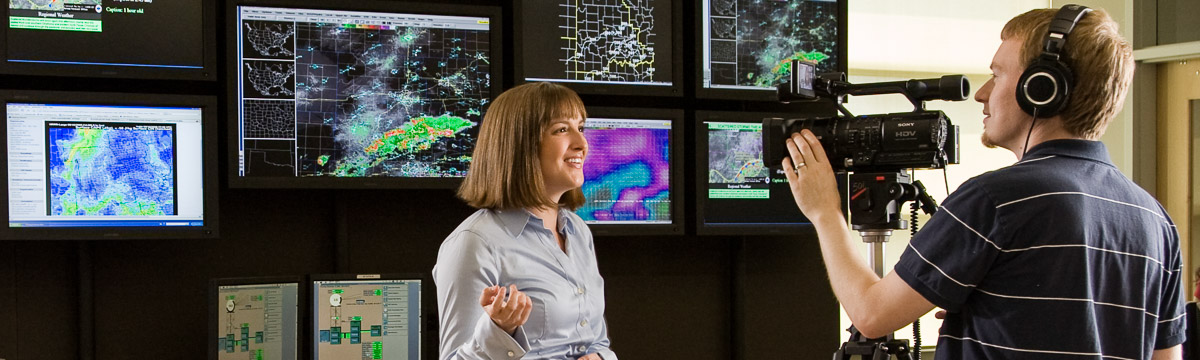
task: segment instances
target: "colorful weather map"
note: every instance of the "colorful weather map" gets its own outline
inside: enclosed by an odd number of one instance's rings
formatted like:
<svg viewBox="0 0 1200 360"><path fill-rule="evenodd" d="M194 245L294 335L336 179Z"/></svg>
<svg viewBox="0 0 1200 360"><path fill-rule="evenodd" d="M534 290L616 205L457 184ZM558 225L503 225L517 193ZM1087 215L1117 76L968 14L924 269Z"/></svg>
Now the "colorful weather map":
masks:
<svg viewBox="0 0 1200 360"><path fill-rule="evenodd" d="M336 19L340 13L325 14L315 10L294 10L310 21L243 21L242 34L243 83L241 108L242 176L417 177L465 177L482 113L491 96L489 41L486 19L470 21L471 25L484 24L475 28L386 21L391 14L359 14L362 21L384 25L369 25L359 21L317 21L311 19Z"/></svg>
<svg viewBox="0 0 1200 360"><path fill-rule="evenodd" d="M670 129L668 121L665 128L621 127L596 126L598 119L589 119L585 136L588 141L588 150L584 167L585 182L582 188L586 202L575 212L584 220L590 222L671 222L670 183Z"/></svg>
<svg viewBox="0 0 1200 360"><path fill-rule="evenodd" d="M838 1L795 0L773 1L751 0L706 0L709 32L705 36L705 51L708 60L704 82L706 87L736 86L773 87L781 83L790 72L790 61L794 58L818 62L817 73L837 71L838 25Z"/></svg>
<svg viewBox="0 0 1200 360"><path fill-rule="evenodd" d="M56 122L47 123L50 201L49 215L62 216L136 216L175 215L177 211L175 168L176 151L174 126L157 124Z"/></svg>

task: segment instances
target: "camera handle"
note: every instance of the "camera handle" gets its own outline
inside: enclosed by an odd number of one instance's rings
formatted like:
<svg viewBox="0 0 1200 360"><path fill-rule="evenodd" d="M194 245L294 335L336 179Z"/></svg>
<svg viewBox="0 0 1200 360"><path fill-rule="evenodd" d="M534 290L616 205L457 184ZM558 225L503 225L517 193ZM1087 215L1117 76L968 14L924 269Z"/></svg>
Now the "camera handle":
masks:
<svg viewBox="0 0 1200 360"><path fill-rule="evenodd" d="M864 242L871 245L868 260L876 274L882 278L885 274L884 263L885 245L894 230L908 229L908 222L900 218L904 202L917 201L924 213L932 215L936 211L937 205L920 181L911 182L911 177L904 171L883 173L857 173L850 175L850 191L849 206L852 228L858 230ZM895 339L894 333L875 339L866 338L852 325L848 330L851 334L850 339L841 346L834 354L834 360L850 360L854 355L869 356L874 360L885 360L894 355L899 359L906 360L912 359L908 339Z"/></svg>

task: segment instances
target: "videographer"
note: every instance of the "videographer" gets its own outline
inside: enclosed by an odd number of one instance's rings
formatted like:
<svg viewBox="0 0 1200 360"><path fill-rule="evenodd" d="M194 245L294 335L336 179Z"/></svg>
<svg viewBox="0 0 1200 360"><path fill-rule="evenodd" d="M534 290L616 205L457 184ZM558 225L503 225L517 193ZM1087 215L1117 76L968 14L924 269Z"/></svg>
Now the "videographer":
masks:
<svg viewBox="0 0 1200 360"><path fill-rule="evenodd" d="M1177 230L1160 203L1118 171L1109 159L1105 146L1097 140L1123 103L1134 73L1132 50L1106 12L1070 5L1063 8L1034 10L1011 19L1001 31L1002 42L991 63L992 77L974 96L984 107L984 145L1011 150L1019 162L978 176L962 184L914 238L891 273L880 279L854 250L856 243L846 225L832 167L819 141L809 129L793 135L785 142L790 154L782 163L799 209L815 224L833 290L857 329L866 337L879 338L916 320L936 306L947 310L935 354L938 359L1077 358L1178 359L1185 332L1181 260Z"/></svg>

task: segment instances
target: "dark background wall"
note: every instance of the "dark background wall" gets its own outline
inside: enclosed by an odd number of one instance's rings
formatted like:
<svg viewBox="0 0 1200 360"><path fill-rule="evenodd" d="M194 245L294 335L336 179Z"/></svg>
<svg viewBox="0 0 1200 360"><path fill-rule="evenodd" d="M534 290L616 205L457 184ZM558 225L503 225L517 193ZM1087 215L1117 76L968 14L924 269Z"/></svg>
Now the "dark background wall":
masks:
<svg viewBox="0 0 1200 360"><path fill-rule="evenodd" d="M0 79L0 87L14 89L199 94L217 96L221 103L219 137L220 198L220 238L200 240L90 241L0 241L0 316L8 324L0 327L0 359L204 359L213 335L208 333L209 280L214 278L335 273L431 273L441 240L473 210L456 199L451 190L230 189L224 184L228 169L225 141L229 123L224 82L188 82L9 76ZM838 345L838 307L829 285L813 232L784 237L703 237L694 235L695 215L687 216L686 235L596 238L601 273L606 280L608 326L613 348L622 359L723 359L828 358ZM768 103L696 100L694 94L693 3L684 3L684 75L684 97L675 98L583 96L587 105L685 109L690 120L694 110L782 110L803 112L807 109ZM436 325L428 321L424 358L436 358ZM694 157L687 151L684 194L694 194ZM483 0L470 3L502 6L511 32L512 0ZM426 319L437 319L432 287L426 289ZM510 46L505 77L506 88L513 84ZM694 125L688 123L684 147L693 144ZM696 205L689 202L683 211L694 214ZM223 60L225 45L221 39L218 53ZM219 17L218 29L227 28Z"/></svg>

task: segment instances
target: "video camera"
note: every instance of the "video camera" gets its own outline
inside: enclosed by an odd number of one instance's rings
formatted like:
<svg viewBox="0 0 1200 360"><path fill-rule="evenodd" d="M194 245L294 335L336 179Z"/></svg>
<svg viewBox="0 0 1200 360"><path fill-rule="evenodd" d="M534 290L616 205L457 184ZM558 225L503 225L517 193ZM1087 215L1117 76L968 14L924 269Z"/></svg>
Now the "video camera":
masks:
<svg viewBox="0 0 1200 360"><path fill-rule="evenodd" d="M804 129L810 129L821 142L835 171L874 172L887 172L913 168L935 169L958 163L958 127L952 124L943 112L925 110L924 101L933 100L961 101L966 99L969 91L969 83L963 75L947 75L940 78L864 84L849 84L844 73L823 74L819 77L814 75L815 65L801 60L792 60L790 81L778 87L780 102L814 101L824 98L834 101L843 116L794 118L790 119L770 118L763 120L764 159L771 168L778 169L784 157L789 155L785 145L787 137ZM842 105L847 95L871 95L897 93L905 95L914 106L913 112L854 116Z"/></svg>

